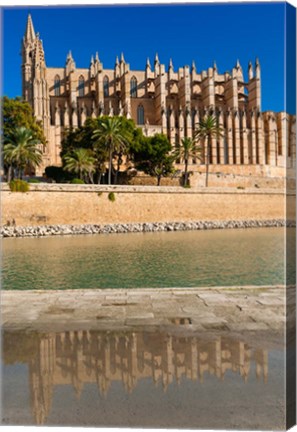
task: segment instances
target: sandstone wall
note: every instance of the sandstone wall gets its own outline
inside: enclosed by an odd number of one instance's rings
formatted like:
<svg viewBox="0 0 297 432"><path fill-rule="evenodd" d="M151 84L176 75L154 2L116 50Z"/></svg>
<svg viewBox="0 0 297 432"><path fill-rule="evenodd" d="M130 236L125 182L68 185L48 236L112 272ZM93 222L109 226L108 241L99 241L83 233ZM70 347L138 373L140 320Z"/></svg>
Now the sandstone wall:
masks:
<svg viewBox="0 0 297 432"><path fill-rule="evenodd" d="M286 206L286 197L282 190L248 190L204 188L195 190L169 187L160 188L151 186L105 186L83 185L32 184L29 193L10 192L7 184L2 184L2 201L1 224L5 225L14 221L17 226L30 226L56 224L89 224L148 222L216 220L250 220L285 219L286 215L285 209L290 208L287 219L295 219L294 195L288 195L287 200L292 205ZM115 201L111 202L107 197L112 190L115 195Z"/></svg>
<svg viewBox="0 0 297 432"><path fill-rule="evenodd" d="M287 169L279 167L274 167L266 165L209 165L209 178L208 180L209 186L218 188L227 187L235 188L239 187L250 188L258 187L262 188L272 188L283 189L286 185L295 190L296 182L296 174L294 170ZM190 179L190 183L193 188L205 187L205 165L193 165L189 164ZM137 185L157 185L157 179L144 174L138 171L136 177L131 177L130 184ZM179 186L181 183L181 174L184 170L184 164L176 165L180 173L161 180L161 185L166 186Z"/></svg>

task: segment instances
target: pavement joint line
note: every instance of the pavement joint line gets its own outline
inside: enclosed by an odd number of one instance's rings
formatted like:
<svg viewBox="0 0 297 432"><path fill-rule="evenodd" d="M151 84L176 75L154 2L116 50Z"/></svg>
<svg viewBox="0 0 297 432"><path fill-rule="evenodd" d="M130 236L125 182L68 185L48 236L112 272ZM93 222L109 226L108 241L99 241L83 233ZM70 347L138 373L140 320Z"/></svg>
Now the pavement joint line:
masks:
<svg viewBox="0 0 297 432"><path fill-rule="evenodd" d="M106 326L115 326L122 325L124 320L137 320L139 326L144 325L146 320L150 320L149 326L163 327L162 320L185 317L190 318L195 325L210 326L233 325L243 326L248 321L260 326L279 330L283 324L283 313L285 297L276 296L274 291L283 290L282 286L265 286L264 305L259 298L258 294L263 292L263 287L232 287L226 291L220 289L222 288L192 287L188 290L179 288L155 289L122 289L116 293L113 289L106 290L102 289L95 290L33 291L2 291L1 295L2 305L2 321L4 329L16 326L22 328L38 328L45 326L56 328L66 326L74 327L80 325L98 328L102 319L96 319L95 315L101 315L106 308L110 310L101 325ZM141 296L132 296L136 292ZM136 304L128 305L136 301ZM101 304L107 303L105 307Z"/></svg>

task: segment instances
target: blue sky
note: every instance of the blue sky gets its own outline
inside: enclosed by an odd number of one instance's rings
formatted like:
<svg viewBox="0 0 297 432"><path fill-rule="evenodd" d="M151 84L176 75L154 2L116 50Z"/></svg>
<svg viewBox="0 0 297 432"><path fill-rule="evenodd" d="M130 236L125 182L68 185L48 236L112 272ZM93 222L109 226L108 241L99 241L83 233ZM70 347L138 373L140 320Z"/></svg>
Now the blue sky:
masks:
<svg viewBox="0 0 297 432"><path fill-rule="evenodd" d="M24 34L28 12L32 15L35 31L39 32L44 45L47 66L64 66L67 53L71 48L77 67L88 67L91 55L97 51L105 68L113 68L116 56L123 52L132 69L143 69L148 55L153 66L155 52L158 52L160 61L167 66L171 56L175 69L186 64L190 64L194 60L199 71L212 66L215 59L220 73L232 69L238 57L243 68L245 78L247 79L247 68L249 60L255 61L256 56L260 59L262 78L262 110L280 111L285 109L284 92L284 54L286 3L209 4L121 6L59 7L33 7L3 8L3 54L4 58L3 93L11 97L21 95L21 59L20 55L21 39ZM294 98L295 92L292 87L287 102L287 112L295 113ZM294 82L295 68L295 61L291 59L289 75ZM287 26L293 29L292 13L287 15ZM289 49L293 52L295 41L290 38Z"/></svg>

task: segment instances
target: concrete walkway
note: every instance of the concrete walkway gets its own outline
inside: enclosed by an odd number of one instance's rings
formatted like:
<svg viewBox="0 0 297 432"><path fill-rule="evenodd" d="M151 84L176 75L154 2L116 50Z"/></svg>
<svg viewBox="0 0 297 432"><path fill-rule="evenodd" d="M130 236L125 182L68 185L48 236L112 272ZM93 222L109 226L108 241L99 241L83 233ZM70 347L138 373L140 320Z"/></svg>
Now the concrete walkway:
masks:
<svg viewBox="0 0 297 432"><path fill-rule="evenodd" d="M2 309L2 326L4 330L66 331L71 330L94 330L139 329L143 328L153 330L174 326L190 330L253 331L280 331L284 328L286 292L284 286L240 287L184 288L141 289L104 289L82 290L16 291L2 291L1 297ZM291 291L294 296L294 289L287 288L287 296Z"/></svg>

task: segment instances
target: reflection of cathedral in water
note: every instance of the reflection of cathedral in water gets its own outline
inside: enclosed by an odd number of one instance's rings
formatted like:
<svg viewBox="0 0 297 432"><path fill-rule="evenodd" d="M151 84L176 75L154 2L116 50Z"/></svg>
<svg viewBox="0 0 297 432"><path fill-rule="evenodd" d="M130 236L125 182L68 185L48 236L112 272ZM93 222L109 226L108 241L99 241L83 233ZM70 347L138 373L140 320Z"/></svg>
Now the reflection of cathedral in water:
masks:
<svg viewBox="0 0 297 432"><path fill-rule="evenodd" d="M202 382L207 376L212 375L223 381L226 372L230 371L241 376L244 382L247 382L251 367L251 362L255 363L256 378L266 382L268 373L268 350L258 349L253 350L243 342L225 337L219 337L206 340L196 336L172 336L168 334L137 332L116 334L103 332L79 331L75 332L53 333L31 336L29 341L24 334L14 334L4 333L4 363L25 362L29 364L29 377L32 409L37 424L43 424L49 414L52 400L53 389L55 385L73 385L78 398L81 394L84 384L91 383L97 383L100 394L106 396L112 381L122 382L126 392L130 394L137 385L138 381L144 378L151 378L156 386L161 386L165 392L167 388L174 380L179 383L183 377L192 380ZM12 347L19 346L18 354Z"/></svg>

